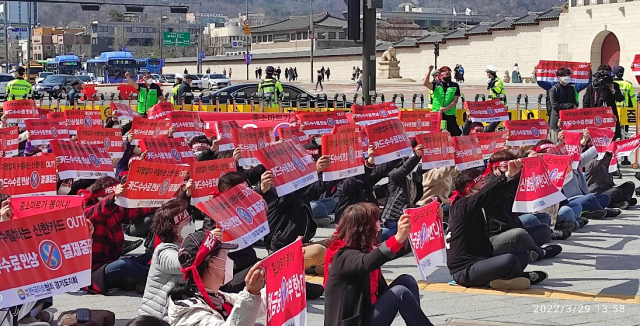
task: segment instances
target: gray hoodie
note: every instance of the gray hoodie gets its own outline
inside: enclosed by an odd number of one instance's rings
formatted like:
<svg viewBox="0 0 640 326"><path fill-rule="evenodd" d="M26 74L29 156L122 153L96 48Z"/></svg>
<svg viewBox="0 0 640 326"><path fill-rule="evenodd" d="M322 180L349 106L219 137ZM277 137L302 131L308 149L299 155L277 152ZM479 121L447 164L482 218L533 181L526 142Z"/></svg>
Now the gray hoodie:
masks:
<svg viewBox="0 0 640 326"><path fill-rule="evenodd" d="M263 287L260 296L250 294L246 289L237 294L230 294L221 292L217 292L224 297L225 301L234 306L226 322L223 318L216 310L212 308L199 296L187 299L175 301L169 299L168 316L168 322L173 326L254 326L258 318L265 316L266 310L266 293Z"/></svg>

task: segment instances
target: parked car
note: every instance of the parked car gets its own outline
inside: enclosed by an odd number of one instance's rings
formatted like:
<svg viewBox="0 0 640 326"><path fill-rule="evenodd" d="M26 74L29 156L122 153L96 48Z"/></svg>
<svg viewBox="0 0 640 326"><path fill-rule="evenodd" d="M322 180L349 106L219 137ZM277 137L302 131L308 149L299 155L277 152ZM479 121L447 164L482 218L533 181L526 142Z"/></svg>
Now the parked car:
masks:
<svg viewBox="0 0 640 326"><path fill-rule="evenodd" d="M171 83L171 84L175 83L175 79L176 75L174 74L162 74L160 80L163 83Z"/></svg>
<svg viewBox="0 0 640 326"><path fill-rule="evenodd" d="M34 86L34 90L42 95L48 94L53 97L62 98L66 98L66 96L71 89L71 84L76 81L80 81L79 76L63 75L51 75L46 77L44 81Z"/></svg>
<svg viewBox="0 0 640 326"><path fill-rule="evenodd" d="M88 75L77 75L74 77L76 77L84 84L97 84L97 82L96 78Z"/></svg>
<svg viewBox="0 0 640 326"><path fill-rule="evenodd" d="M192 79L193 78L191 83L190 85L192 89L204 90L203 89L203 83L201 79L196 75L195 74L191 74Z"/></svg>
<svg viewBox="0 0 640 326"><path fill-rule="evenodd" d="M1 98L5 98L6 96L6 90L7 84L11 81L15 79L13 75L11 74L0 74L0 96Z"/></svg>
<svg viewBox="0 0 640 326"><path fill-rule="evenodd" d="M153 79L157 82L161 82L161 76L158 74L151 74Z"/></svg>
<svg viewBox="0 0 640 326"><path fill-rule="evenodd" d="M225 76L221 74L207 74L209 75L205 75L202 79L203 87L206 89L221 89L230 85L231 85L231 81Z"/></svg>
<svg viewBox="0 0 640 326"><path fill-rule="evenodd" d="M37 84L43 81L47 76L54 75L54 73L52 72L40 72L35 80L36 85Z"/></svg>

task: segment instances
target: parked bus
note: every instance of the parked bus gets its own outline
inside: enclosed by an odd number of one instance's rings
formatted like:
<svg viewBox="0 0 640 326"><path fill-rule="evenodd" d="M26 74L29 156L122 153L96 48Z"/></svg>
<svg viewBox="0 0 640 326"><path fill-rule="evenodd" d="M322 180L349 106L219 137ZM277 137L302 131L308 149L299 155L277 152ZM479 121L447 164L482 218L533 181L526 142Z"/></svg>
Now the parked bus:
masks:
<svg viewBox="0 0 640 326"><path fill-rule="evenodd" d="M131 53L127 52L104 52L97 58L87 60L87 72L95 77L99 83L123 83L126 79L124 76L126 72L130 73L132 79L136 80L138 75L136 61Z"/></svg>
<svg viewBox="0 0 640 326"><path fill-rule="evenodd" d="M74 55L63 55L59 56L56 56L53 60L49 60L46 65L46 71L53 72L59 74L74 75L78 71L82 70L82 65L79 58Z"/></svg>
<svg viewBox="0 0 640 326"><path fill-rule="evenodd" d="M152 74L161 74L162 72L161 60L157 58L138 58L140 59L136 59L137 63L138 71L141 72L148 72Z"/></svg>
<svg viewBox="0 0 640 326"><path fill-rule="evenodd" d="M39 73L44 71L44 67L37 62L39 61L32 61L29 68L29 81L33 84L35 84L35 80L38 76ZM25 70L25 73L27 70L27 65L22 66Z"/></svg>

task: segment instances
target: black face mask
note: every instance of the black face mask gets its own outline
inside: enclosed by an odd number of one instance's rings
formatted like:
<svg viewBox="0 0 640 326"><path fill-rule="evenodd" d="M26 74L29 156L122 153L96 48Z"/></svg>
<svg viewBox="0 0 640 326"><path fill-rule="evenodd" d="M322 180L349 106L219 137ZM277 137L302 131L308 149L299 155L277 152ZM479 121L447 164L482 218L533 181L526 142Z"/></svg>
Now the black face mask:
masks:
<svg viewBox="0 0 640 326"><path fill-rule="evenodd" d="M451 77L444 77L443 80L444 82L449 83L453 80L452 79Z"/></svg>

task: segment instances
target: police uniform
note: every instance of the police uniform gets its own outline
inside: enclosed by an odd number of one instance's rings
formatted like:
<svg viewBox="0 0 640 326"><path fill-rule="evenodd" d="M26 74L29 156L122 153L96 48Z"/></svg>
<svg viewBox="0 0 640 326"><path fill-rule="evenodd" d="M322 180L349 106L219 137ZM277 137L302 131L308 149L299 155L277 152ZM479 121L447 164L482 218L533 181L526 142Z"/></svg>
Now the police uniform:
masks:
<svg viewBox="0 0 640 326"><path fill-rule="evenodd" d="M32 85L21 77L15 79L8 83L6 87L6 91L7 101L13 100L24 99L28 96L27 95L32 93Z"/></svg>
<svg viewBox="0 0 640 326"><path fill-rule="evenodd" d="M494 78L489 80L487 89L489 93L488 95L488 99L493 99L502 98L502 100L506 105L506 98L503 81L497 76ZM497 75L497 68L491 66L487 66L487 72L490 72Z"/></svg>
<svg viewBox="0 0 640 326"><path fill-rule="evenodd" d="M272 76L269 77L259 84L258 89L258 93L262 95L264 98L269 97L269 101L265 103L263 100L263 107L270 107L268 108L278 107L278 102L283 95L283 89L281 83Z"/></svg>

